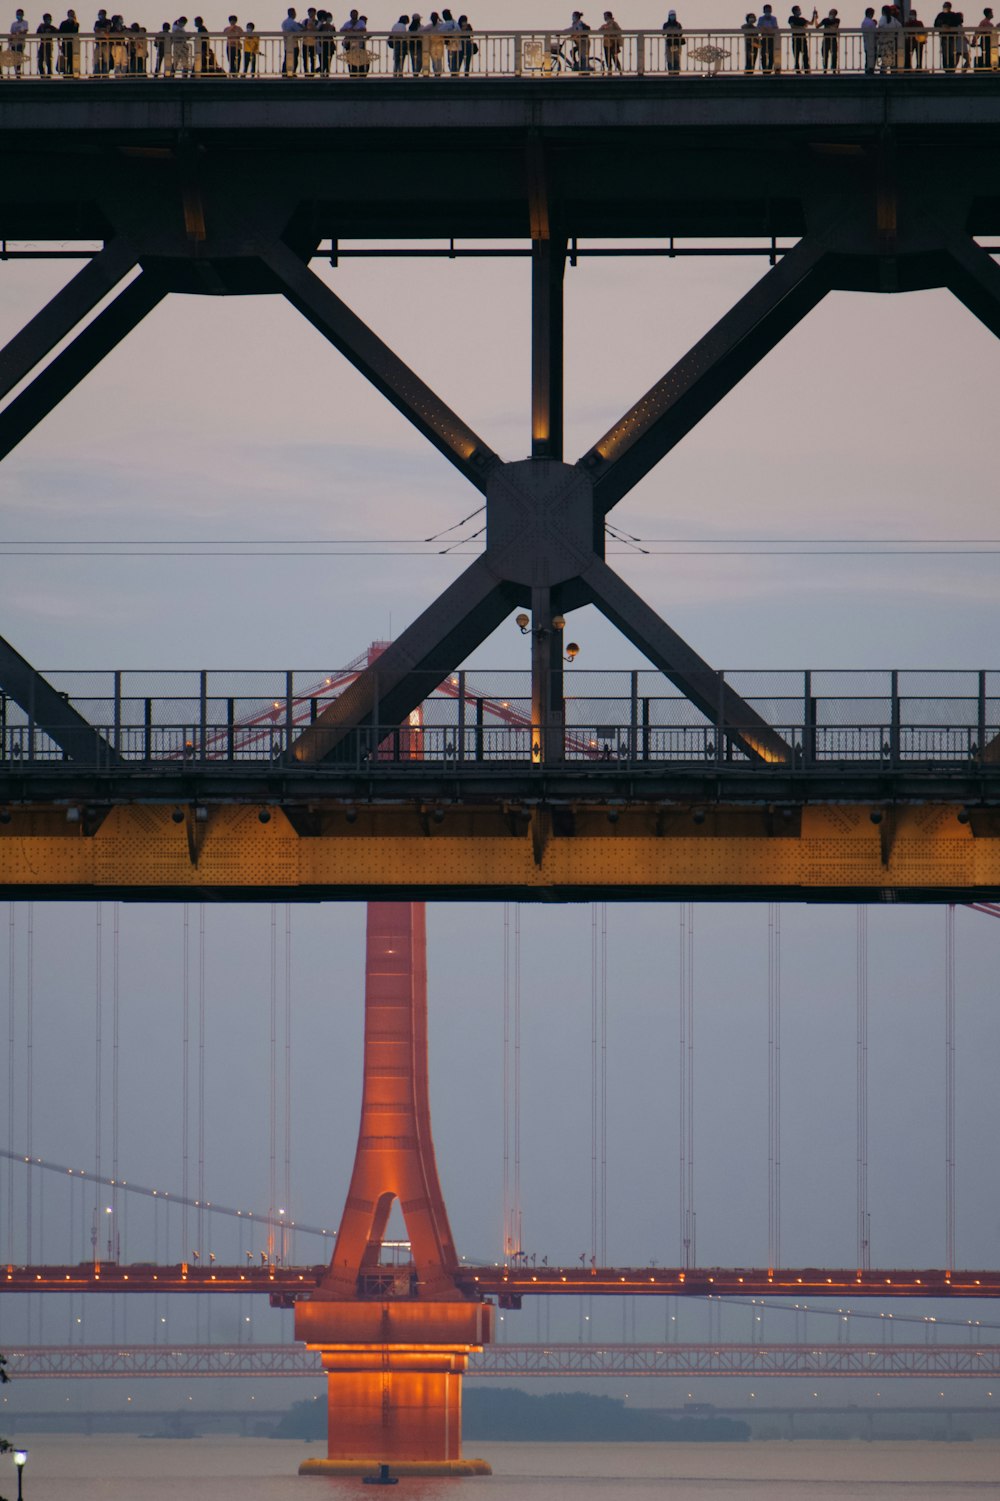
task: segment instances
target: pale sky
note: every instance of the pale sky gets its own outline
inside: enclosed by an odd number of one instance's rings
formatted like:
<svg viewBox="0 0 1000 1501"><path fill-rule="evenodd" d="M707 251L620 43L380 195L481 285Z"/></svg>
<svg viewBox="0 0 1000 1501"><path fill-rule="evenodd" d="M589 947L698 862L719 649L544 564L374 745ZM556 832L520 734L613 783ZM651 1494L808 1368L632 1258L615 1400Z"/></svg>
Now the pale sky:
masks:
<svg viewBox="0 0 1000 1501"><path fill-rule="evenodd" d="M460 557L327 556L319 543L364 538L395 552L460 520L479 498L281 299L170 298L4 462L0 476L0 633L43 670L182 667L331 669L410 621L458 572ZM724 667L996 667L997 528L993 439L1000 346L947 292L888 297L832 294L614 511L614 523L664 549L693 538L733 542L737 556L611 555L611 561L713 665ZM943 1265L943 926L941 911L882 908L872 914L872 1256L887 1263ZM784 910L785 1260L854 1262L854 908ZM766 1255L766 909L709 906L696 915L698 1258L709 1264L761 1262ZM633 1263L676 1258L677 906L609 909L609 1257ZM528 263L419 262L315 267L505 458L528 451ZM590 1222L590 907L540 907L523 910L523 1211L526 1249L569 1260L587 1248ZM502 908L443 904L429 913L433 1100L440 1167L460 1250L492 1258L500 1247ZM567 458L577 458L767 267L762 260L589 261L568 272ZM351 1165L358 1107L364 912L358 904L295 909L295 1214L336 1224ZM206 1153L212 1196L266 1207L267 909L231 907L208 913L210 1111ZM179 909L123 907L123 1170L137 1181L179 1183ZM93 1158L94 908L36 907L35 1152L59 1160ZM995 1179L998 923L959 913L959 1261L995 1266L1000 1218ZM67 265L6 262L0 269L0 337L7 338L70 274ZM570 618L582 669L640 665L636 653L588 610ZM200 545L198 557L28 557L64 543ZM837 540L865 556L746 557L738 542ZM488 666L527 668L527 645L511 622L475 655ZM206 544L253 540L287 543L296 557L206 557ZM869 546L919 540L965 544L961 556L873 556ZM476 26L538 24L538 6L511 2L478 8ZM15 930L17 1057L23 1059L25 913ZM635 3L618 11L622 24L658 25L663 7ZM687 25L727 19L730 9L682 10ZM532 1338L536 1315L527 1312L512 1337Z"/></svg>

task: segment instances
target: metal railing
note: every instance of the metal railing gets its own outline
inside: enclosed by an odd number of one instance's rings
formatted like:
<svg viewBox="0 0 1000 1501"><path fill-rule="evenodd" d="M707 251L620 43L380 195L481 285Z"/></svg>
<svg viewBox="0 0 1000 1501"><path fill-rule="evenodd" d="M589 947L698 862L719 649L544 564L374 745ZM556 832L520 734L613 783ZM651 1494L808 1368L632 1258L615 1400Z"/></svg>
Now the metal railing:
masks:
<svg viewBox="0 0 1000 1501"><path fill-rule="evenodd" d="M971 766L1000 761L1000 671L741 671L710 673L693 686L704 712L655 670L605 671L575 669L566 673L564 713L544 726L533 722L530 676L526 671L467 670L442 680L428 673L422 702L404 724L385 722L377 670L369 679L369 725L349 732L338 750L339 759L370 772L434 764L447 767L531 763L544 735L547 759L582 764L761 764L753 749L764 721L788 753L767 752L766 765L787 766ZM329 711L357 672L54 672L45 675L72 710L94 729L94 764L290 766L316 767L343 736ZM25 707L0 693L0 768L53 767L72 758L60 745L60 725L40 723L30 702ZM743 723L722 713L724 687L737 693L752 712Z"/></svg>
<svg viewBox="0 0 1000 1501"><path fill-rule="evenodd" d="M553 30L346 35L333 32L265 32L229 37L222 32L180 33L135 28L108 34L0 35L0 80L62 80L267 79L298 77L313 80L450 77L491 78L504 77L584 79L655 76L688 77L778 76L804 72L823 74L996 72L1000 58L1000 36L996 30L910 27L898 31L868 32L841 27L835 34L811 27L799 34L720 29L667 34L660 31L624 31L620 35L574 34Z"/></svg>

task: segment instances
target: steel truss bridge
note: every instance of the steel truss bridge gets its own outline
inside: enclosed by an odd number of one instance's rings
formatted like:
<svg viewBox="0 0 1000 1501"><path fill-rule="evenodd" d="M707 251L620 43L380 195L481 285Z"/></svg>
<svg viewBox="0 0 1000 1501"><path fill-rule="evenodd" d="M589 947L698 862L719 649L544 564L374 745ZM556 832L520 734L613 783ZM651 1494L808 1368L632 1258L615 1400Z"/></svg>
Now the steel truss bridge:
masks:
<svg viewBox="0 0 1000 1501"><path fill-rule="evenodd" d="M718 89L685 77L597 78L578 89L552 77L384 79L374 88L325 89L300 77L235 90L227 79L94 79L86 91L44 80L2 91L0 117L9 170L0 184L0 242L45 256L77 246L87 263L0 352L1 460L151 311L171 295L280 295L467 479L487 515L483 552L334 698L283 685L265 756L243 755L234 692L203 680L169 744L170 714L153 687L101 690L110 718L73 685L51 682L6 641L0 643L0 683L7 721L0 747L0 896L25 897L263 898L665 897L947 901L1000 895L997 691L988 673L909 691L889 673L865 708L829 705L841 689L805 680L784 691L714 669L605 560L605 532L612 509L831 291L949 290L994 333L1000 333L1000 272L983 241L1000 230L1000 94L985 76L730 80ZM531 257L530 456L507 462L380 339L312 267L318 256L451 253ZM567 272L582 253L674 254L680 240L703 252L764 251L771 267L695 346L573 463L563 455L563 298ZM415 753L406 731L484 640L519 609L532 665L520 726L495 721L462 690ZM565 616L591 603L643 654L658 685L618 686L601 715L567 705ZM684 706L670 722L659 699L673 694ZM919 700L955 698L947 713Z"/></svg>
<svg viewBox="0 0 1000 1501"><path fill-rule="evenodd" d="M855 1378L1000 1378L1000 1347L995 1345L879 1344L675 1344L496 1344L470 1357L469 1377L788 1377L803 1376ZM79 1378L252 1377L322 1377L323 1371L318 1355L297 1345L41 1346L14 1348L7 1353L9 1373L18 1380Z"/></svg>

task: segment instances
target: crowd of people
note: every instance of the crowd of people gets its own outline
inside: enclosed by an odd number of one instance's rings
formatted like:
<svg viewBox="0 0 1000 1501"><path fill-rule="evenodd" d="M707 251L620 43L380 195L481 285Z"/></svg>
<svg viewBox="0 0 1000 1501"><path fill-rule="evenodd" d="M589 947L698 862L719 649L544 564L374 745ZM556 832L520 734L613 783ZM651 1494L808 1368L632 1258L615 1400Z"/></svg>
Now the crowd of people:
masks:
<svg viewBox="0 0 1000 1501"><path fill-rule="evenodd" d="M88 73L94 77L136 75L173 78L201 75L256 76L262 39L254 22L231 15L222 33L211 33L202 18L182 16L149 33L143 25L101 8L94 22ZM930 27L920 20L912 6L904 12L897 3L867 8L859 24L865 74L924 69L930 30L938 34L941 69L995 70L1000 53L993 9L988 6L973 29L950 0L945 1ZM330 11L310 6L301 15L291 6L280 25L281 76L329 76L339 58L353 77L369 74L374 56L368 17L354 8L340 26ZM480 48L467 15L443 10L400 15L384 36L392 74L421 76L468 75ZM594 28L577 9L566 29L548 34L548 65L587 73L595 67L594 44L599 43L599 61L605 73L623 73L624 30L610 9ZM808 19L794 3L787 19L792 69L797 73L812 72L810 33L819 33L818 53L823 73L837 73L841 66L841 17L835 7L821 18L815 8ZM57 25L48 11L35 28L34 71L43 76L80 77L83 65L78 17L72 8ZM743 72L777 74L782 70L781 25L770 2L759 13L748 12L741 27ZM22 8L17 8L0 61L5 72L19 78L25 72L31 27ZM673 8L662 25L666 71L681 73L687 37Z"/></svg>

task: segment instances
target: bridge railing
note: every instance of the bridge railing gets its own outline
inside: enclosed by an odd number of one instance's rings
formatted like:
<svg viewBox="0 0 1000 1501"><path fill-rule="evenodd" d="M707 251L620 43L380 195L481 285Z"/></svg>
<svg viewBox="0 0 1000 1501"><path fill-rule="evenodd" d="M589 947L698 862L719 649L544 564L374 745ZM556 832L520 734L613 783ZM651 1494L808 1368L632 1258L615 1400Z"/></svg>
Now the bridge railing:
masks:
<svg viewBox="0 0 1000 1501"><path fill-rule="evenodd" d="M336 701L355 672L53 672L45 675L67 702L95 731L95 764L260 765L300 762L313 769L338 742L338 760L369 772L430 764L469 767L534 761L544 734L547 761L559 755L569 763L688 764L714 762L761 765L751 750L762 719L777 733L789 754L767 762L775 767L825 765L966 765L1000 760L1000 671L740 671L708 673L697 687L703 710L653 670L600 671L575 668L565 673L563 718L542 725L533 720L530 675L522 671L466 670L443 679L427 673L423 701L403 725L386 721L377 672L368 680L368 723L343 737L336 724ZM0 767L54 766L67 759L56 725L39 723L32 711L0 693ZM758 719L745 722L723 716L723 687L735 691Z"/></svg>
<svg viewBox="0 0 1000 1501"><path fill-rule="evenodd" d="M138 29L109 34L0 35L0 80L131 80L307 77L319 84L324 80L433 77L598 79L602 77L781 75L802 71L859 74L867 72L995 72L998 64L998 32L958 28L940 32L914 27L878 35L842 27L835 35L810 27L799 37L782 28L770 42L762 33L730 29L695 30L673 35L657 30L626 31L608 37L597 31L575 36L553 29L467 33L372 33L360 38L324 32L258 32L249 46L245 35L228 39L223 32L176 34Z"/></svg>

